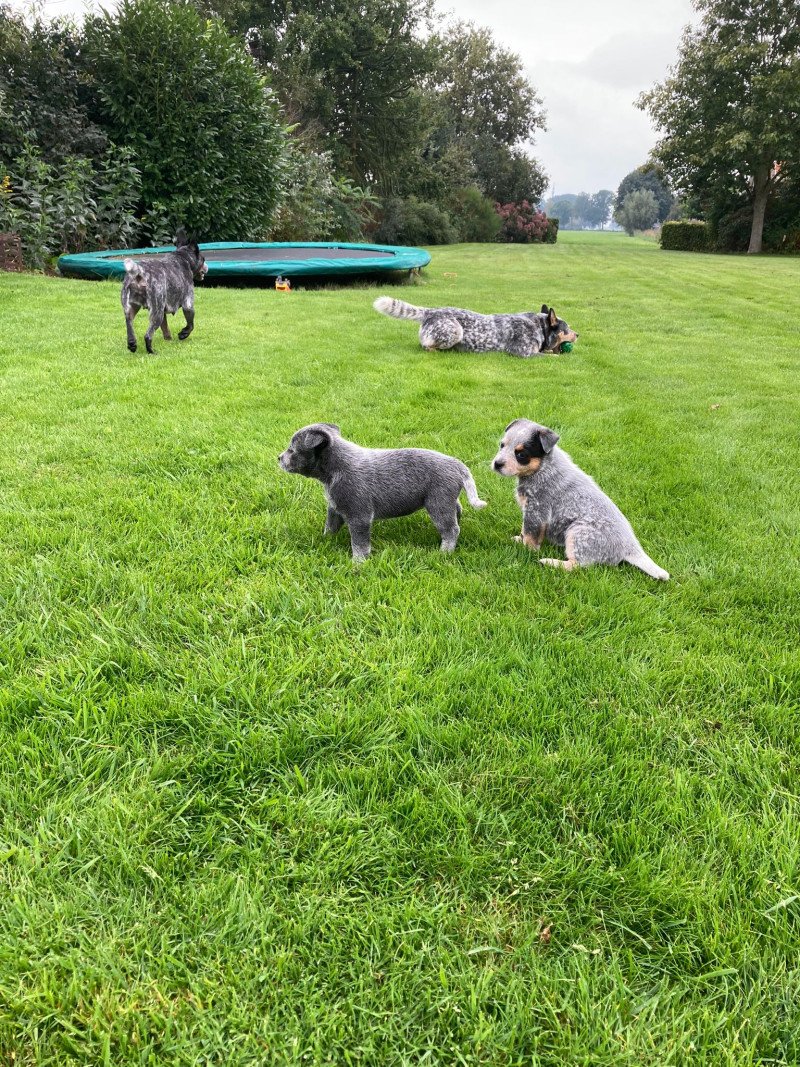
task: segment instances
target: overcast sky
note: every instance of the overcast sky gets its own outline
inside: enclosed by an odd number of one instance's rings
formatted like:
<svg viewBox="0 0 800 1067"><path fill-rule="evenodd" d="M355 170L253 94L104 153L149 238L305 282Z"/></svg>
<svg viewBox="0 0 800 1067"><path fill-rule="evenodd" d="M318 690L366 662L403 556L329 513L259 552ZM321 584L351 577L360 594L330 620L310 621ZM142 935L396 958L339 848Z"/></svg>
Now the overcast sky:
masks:
<svg viewBox="0 0 800 1067"><path fill-rule="evenodd" d="M527 73L542 98L547 114L547 132L538 136L534 150L552 180L548 193L594 192L602 188L615 190L624 175L644 161L656 138L647 116L633 106L638 93L662 78L676 56L680 32L693 16L690 0L534 0L439 0L439 10L451 12L454 17L490 27L497 41L520 54ZM56 15L81 12L84 0L43 0L46 13ZM25 0L12 0L20 8Z"/></svg>
<svg viewBox="0 0 800 1067"><path fill-rule="evenodd" d="M450 10L456 18L488 26L497 40L521 55L527 73L543 100L547 115L547 132L537 137L534 151L552 180L547 194L616 189L622 177L644 161L656 138L647 116L633 106L638 93L662 79L669 65L675 60L681 31L694 14L689 0L560 0L556 3L535 0L440 0L440 8Z"/></svg>

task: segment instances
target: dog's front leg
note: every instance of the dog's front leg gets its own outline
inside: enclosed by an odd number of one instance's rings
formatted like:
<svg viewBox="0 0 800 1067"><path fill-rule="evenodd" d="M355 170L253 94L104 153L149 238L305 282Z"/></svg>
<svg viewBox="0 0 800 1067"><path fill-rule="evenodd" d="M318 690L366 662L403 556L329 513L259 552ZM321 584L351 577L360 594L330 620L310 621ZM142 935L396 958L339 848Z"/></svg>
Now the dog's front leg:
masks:
<svg viewBox="0 0 800 1067"><path fill-rule="evenodd" d="M168 341L172 340L172 337L168 322L166 313L165 312L161 325L161 329L164 340Z"/></svg>
<svg viewBox="0 0 800 1067"><path fill-rule="evenodd" d="M352 556L354 562L363 562L369 556L371 549L371 522L367 520L348 520L348 526L351 538Z"/></svg>
<svg viewBox="0 0 800 1067"><path fill-rule="evenodd" d="M343 516L337 512L335 508L329 503L327 509L326 521L323 533L329 535L334 535L340 530L344 522Z"/></svg>
<svg viewBox="0 0 800 1067"><path fill-rule="evenodd" d="M547 527L538 514L533 514L527 510L523 514L522 534L515 537L515 541L523 543L528 548L533 551L540 551L545 537Z"/></svg>

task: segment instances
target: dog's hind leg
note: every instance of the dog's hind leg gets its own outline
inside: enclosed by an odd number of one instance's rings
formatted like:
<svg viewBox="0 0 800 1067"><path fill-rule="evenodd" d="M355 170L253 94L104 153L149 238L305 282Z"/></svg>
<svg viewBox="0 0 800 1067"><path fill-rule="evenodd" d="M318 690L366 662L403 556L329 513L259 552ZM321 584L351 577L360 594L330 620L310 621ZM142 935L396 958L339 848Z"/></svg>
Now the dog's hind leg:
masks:
<svg viewBox="0 0 800 1067"><path fill-rule="evenodd" d="M187 339L192 332L194 327L194 310L192 305L189 304L182 307L183 312L186 320L186 326L179 332L178 336L181 341Z"/></svg>
<svg viewBox="0 0 800 1067"><path fill-rule="evenodd" d="M456 318L449 316L438 316L422 323L420 328L419 337L422 347L428 350L444 350L451 349L463 340L463 328Z"/></svg>
<svg viewBox="0 0 800 1067"><path fill-rule="evenodd" d="M153 354L152 339L156 331L161 325L165 317L165 312L163 308L157 307L150 308L150 314L148 328L145 334L145 343L148 354Z"/></svg>
<svg viewBox="0 0 800 1067"><path fill-rule="evenodd" d="M167 317L166 313L165 313L160 327L164 340L168 341L172 340L172 337L169 325L167 321Z"/></svg>
<svg viewBox="0 0 800 1067"><path fill-rule="evenodd" d="M127 337L127 343L129 351L133 353L137 352L137 342L133 324L136 316L140 308L134 305L130 305L126 310L125 314Z"/></svg>
<svg viewBox="0 0 800 1067"><path fill-rule="evenodd" d="M441 538L441 551L446 552L451 552L455 550L460 532L458 520L460 513L459 500L427 500L425 507Z"/></svg>

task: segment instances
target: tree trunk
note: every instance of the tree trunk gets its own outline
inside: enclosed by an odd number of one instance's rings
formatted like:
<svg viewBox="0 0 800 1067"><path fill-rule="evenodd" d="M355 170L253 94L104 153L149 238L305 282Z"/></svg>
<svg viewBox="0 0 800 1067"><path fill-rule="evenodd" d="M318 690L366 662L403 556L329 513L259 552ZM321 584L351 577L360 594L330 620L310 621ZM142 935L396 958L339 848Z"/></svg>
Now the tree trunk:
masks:
<svg viewBox="0 0 800 1067"><path fill-rule="evenodd" d="M754 192L753 215L748 254L758 253L762 252L762 237L769 189L770 173L770 165L757 167L754 176Z"/></svg>

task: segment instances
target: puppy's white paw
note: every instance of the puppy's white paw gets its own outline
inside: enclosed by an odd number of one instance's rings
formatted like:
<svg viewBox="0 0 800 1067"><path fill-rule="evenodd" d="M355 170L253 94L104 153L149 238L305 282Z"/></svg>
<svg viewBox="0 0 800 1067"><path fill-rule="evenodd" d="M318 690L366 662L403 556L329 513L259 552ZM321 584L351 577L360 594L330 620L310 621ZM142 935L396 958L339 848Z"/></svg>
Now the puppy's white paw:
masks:
<svg viewBox="0 0 800 1067"><path fill-rule="evenodd" d="M523 539L522 535L514 535L512 538L513 542L518 543L523 543Z"/></svg>

